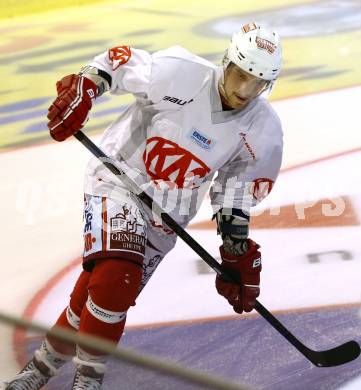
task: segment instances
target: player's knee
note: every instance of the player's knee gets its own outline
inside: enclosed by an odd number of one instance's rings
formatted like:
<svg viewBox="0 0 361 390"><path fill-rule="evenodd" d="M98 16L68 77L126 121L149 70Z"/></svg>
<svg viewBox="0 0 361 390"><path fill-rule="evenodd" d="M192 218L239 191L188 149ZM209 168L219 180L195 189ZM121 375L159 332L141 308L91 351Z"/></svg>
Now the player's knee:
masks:
<svg viewBox="0 0 361 390"><path fill-rule="evenodd" d="M121 321L124 313L128 310L130 306L135 305L135 300L138 294L139 289L142 277L142 269L139 265L119 259L108 259L97 262L92 272L88 287L88 299L87 304L88 310L94 314L103 310L104 317L111 316L115 313L111 321L115 320Z"/></svg>
<svg viewBox="0 0 361 390"><path fill-rule="evenodd" d="M80 275L78 279L70 296L70 304L67 311L67 316L78 320L81 315L82 310L87 300L88 294L88 287L89 279L91 274L89 272L83 271Z"/></svg>

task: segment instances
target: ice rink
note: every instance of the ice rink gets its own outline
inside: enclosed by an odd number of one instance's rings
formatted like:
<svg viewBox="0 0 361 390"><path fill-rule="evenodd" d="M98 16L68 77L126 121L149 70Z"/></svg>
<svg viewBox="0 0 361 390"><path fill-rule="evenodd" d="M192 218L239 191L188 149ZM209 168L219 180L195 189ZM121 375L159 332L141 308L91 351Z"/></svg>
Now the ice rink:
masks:
<svg viewBox="0 0 361 390"><path fill-rule="evenodd" d="M272 104L280 116L284 130L285 153L281 173L273 191L253 212L251 237L262 245L263 263L260 302L270 310L307 346L318 350L330 348L352 339L361 342L361 169L361 131L360 118L361 84L361 7L358 1L343 1L272 2L272 8L265 1L243 2L235 8L233 2L200 1L195 5L188 1L183 6L157 1L105 2L4 19L1 26L0 67L4 80L0 87L0 172L2 180L1 225L1 310L51 325L66 304L74 281L81 270L83 177L84 168L90 156L79 142L72 140L59 144L50 141L46 131L46 112L55 92L54 82L64 74L75 72L91 57L117 44L126 44L154 51L177 43L218 63L228 42L228 35L244 21L257 20L274 26L284 38L284 69L272 95ZM265 390L361 389L361 359L336 368L315 368L257 314L236 315L214 289L214 272L180 240L174 251L166 257L129 314L122 345ZM104 385L104 389L197 389L174 379L112 361ZM28 358L39 343L39 336L0 324L0 379L13 375ZM211 221L211 208L207 197L188 231L217 259L220 240ZM102 130L129 99L105 96L98 100L86 131L96 143ZM47 388L51 390L70 388L73 368L69 365Z"/></svg>

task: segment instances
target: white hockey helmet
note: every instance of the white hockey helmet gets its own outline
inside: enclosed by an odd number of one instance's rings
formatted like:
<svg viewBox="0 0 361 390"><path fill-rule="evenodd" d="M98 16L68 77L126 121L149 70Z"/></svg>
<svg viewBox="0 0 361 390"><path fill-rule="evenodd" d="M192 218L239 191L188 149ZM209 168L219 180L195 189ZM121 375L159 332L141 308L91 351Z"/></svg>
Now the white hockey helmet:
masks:
<svg viewBox="0 0 361 390"><path fill-rule="evenodd" d="M222 61L224 67L226 68L231 61L244 71L262 79L273 82L277 79L281 69L282 59L282 50L279 35L275 32L267 28L261 26L256 22L244 25L241 30L233 35L229 46Z"/></svg>

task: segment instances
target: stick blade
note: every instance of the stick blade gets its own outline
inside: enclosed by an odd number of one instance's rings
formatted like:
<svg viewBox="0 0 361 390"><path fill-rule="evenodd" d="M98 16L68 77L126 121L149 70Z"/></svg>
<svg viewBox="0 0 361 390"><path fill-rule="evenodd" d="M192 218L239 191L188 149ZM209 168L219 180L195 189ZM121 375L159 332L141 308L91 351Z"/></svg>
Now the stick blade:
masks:
<svg viewBox="0 0 361 390"><path fill-rule="evenodd" d="M356 341L349 341L337 347L328 350L322 351L318 351L308 350L308 357L311 362L318 367L333 367L345 364L354 360L359 357L361 351L360 346Z"/></svg>

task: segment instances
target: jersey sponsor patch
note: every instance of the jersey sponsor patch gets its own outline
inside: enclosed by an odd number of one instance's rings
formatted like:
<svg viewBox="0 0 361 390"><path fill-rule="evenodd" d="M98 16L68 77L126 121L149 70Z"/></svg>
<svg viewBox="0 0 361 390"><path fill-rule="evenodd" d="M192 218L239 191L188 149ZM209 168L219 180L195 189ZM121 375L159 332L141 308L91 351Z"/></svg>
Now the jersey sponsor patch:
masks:
<svg viewBox="0 0 361 390"><path fill-rule="evenodd" d="M169 183L174 183L178 188L191 187L196 184L195 181L196 177L201 178L205 177L210 171L210 169L204 162L187 150L181 147L176 143L160 137L153 137L147 140L146 150L144 151L143 158L148 175L154 180L161 179Z"/></svg>
<svg viewBox="0 0 361 390"><path fill-rule="evenodd" d="M112 218L110 218L110 249L127 250L144 255L145 251L146 239L144 224L143 220L138 220L139 216L135 213L132 213L130 209L127 205L122 205L123 211L117 214Z"/></svg>
<svg viewBox="0 0 361 390"><path fill-rule="evenodd" d="M110 226L111 232L115 232L119 231L145 235L144 228L144 221L138 221L137 215L131 212L130 208L128 208L126 204L122 206L123 212L116 214L114 218L110 218Z"/></svg>
<svg viewBox="0 0 361 390"><path fill-rule="evenodd" d="M145 252L146 238L143 236L136 234L125 232L116 232L110 234L110 249L115 249L125 251L129 251L137 253L144 256Z"/></svg>
<svg viewBox="0 0 361 390"><path fill-rule="evenodd" d="M93 248L93 244L96 242L96 238L90 233L88 233L84 235L84 244L85 252L89 252Z"/></svg>
<svg viewBox="0 0 361 390"><path fill-rule="evenodd" d="M84 240L84 246L85 252L89 251L93 248L93 244L96 242L96 238L93 236L92 231L93 209L88 197L86 195L84 198L85 204L83 217L84 223L84 228L83 232Z"/></svg>
<svg viewBox="0 0 361 390"><path fill-rule="evenodd" d="M130 60L131 56L131 50L129 46L116 46L118 47L111 48L108 52L109 60L113 62L113 70L115 70L120 66L125 64Z"/></svg>
<svg viewBox="0 0 361 390"><path fill-rule="evenodd" d="M254 179L251 189L253 196L256 200L260 202L262 200L270 193L273 187L274 183L274 181L270 179L266 178L259 178L255 180Z"/></svg>
<svg viewBox="0 0 361 390"><path fill-rule="evenodd" d="M205 134L194 128L192 128L190 132L188 134L188 138L197 143L197 145L201 147L206 150L211 150L214 146L216 142L210 138L205 135Z"/></svg>

